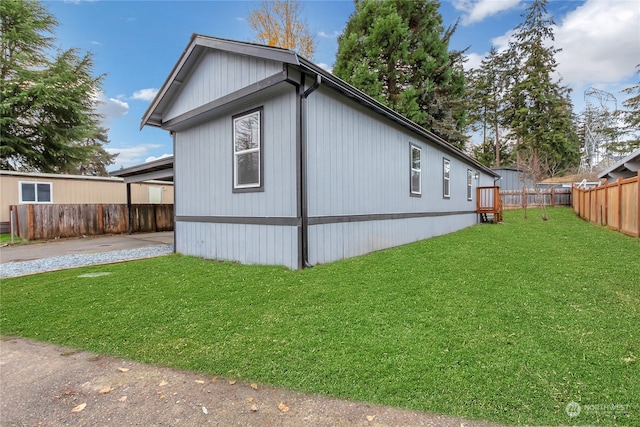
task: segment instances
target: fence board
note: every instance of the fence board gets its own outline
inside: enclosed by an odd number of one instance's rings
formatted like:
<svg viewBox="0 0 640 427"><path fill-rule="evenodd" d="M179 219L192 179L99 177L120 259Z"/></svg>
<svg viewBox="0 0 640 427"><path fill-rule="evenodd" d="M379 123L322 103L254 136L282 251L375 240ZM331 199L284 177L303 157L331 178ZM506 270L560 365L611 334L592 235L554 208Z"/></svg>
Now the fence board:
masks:
<svg viewBox="0 0 640 427"><path fill-rule="evenodd" d="M32 240L72 237L85 235L112 234L127 233L129 230L127 205L114 204L31 204L10 207L16 213L18 228L18 234L21 238ZM169 231L173 230L173 205L132 205L132 232L142 232Z"/></svg>
<svg viewBox="0 0 640 427"><path fill-rule="evenodd" d="M534 189L528 188L521 190L501 190L500 192L503 208L508 209L512 209L541 206L543 204L547 206L571 206L571 188L562 188L558 189L552 188L548 188L540 189L539 195Z"/></svg>
<svg viewBox="0 0 640 427"><path fill-rule="evenodd" d="M640 237L640 171L638 176L624 180L620 178L615 182L590 189L581 189L574 186L572 190L572 208L580 217L590 222L608 227L629 235Z"/></svg>

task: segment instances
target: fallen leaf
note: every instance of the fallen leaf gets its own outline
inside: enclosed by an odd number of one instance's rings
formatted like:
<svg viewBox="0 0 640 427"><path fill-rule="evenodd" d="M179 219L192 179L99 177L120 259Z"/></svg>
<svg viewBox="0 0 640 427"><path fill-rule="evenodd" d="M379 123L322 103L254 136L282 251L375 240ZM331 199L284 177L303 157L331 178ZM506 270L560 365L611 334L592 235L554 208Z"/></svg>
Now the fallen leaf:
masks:
<svg viewBox="0 0 640 427"><path fill-rule="evenodd" d="M236 384L237 381L235 380L231 380L230 379L229 384L232 385Z"/></svg>
<svg viewBox="0 0 640 427"><path fill-rule="evenodd" d="M113 390L112 389L112 388L108 386L106 387L105 387L100 390L99 389L99 394L104 394L108 393Z"/></svg>
<svg viewBox="0 0 640 427"><path fill-rule="evenodd" d="M215 376L211 378L210 382L213 383L217 381L218 377L216 376Z"/></svg>
<svg viewBox="0 0 640 427"><path fill-rule="evenodd" d="M195 380L196 383L200 384L204 384L205 382L202 380Z"/></svg>
<svg viewBox="0 0 640 427"><path fill-rule="evenodd" d="M623 358L622 360L627 363L630 363L635 361L635 357L634 355L630 355L630 357Z"/></svg>
<svg viewBox="0 0 640 427"><path fill-rule="evenodd" d="M160 398L161 399L166 399L166 396L165 395L161 395Z"/></svg>
<svg viewBox="0 0 640 427"><path fill-rule="evenodd" d="M252 405L250 409L251 409L252 412L256 412L258 411L258 407L254 404L255 405Z"/></svg>
<svg viewBox="0 0 640 427"><path fill-rule="evenodd" d="M119 367L118 369L119 371L125 373L123 372L127 372L131 369L129 368L127 368Z"/></svg>
<svg viewBox="0 0 640 427"><path fill-rule="evenodd" d="M202 411L204 414L208 414L208 411L206 407L204 406L202 406Z"/></svg>
<svg viewBox="0 0 640 427"><path fill-rule="evenodd" d="M375 416L368 416L366 417L369 422L372 422L375 418L377 416L373 415Z"/></svg>
<svg viewBox="0 0 640 427"><path fill-rule="evenodd" d="M123 396L119 399L118 400L118 401L123 402L125 402L127 400L127 396Z"/></svg>
<svg viewBox="0 0 640 427"><path fill-rule="evenodd" d="M250 385L252 389L257 390L258 390L258 385L255 383L253 383Z"/></svg>
<svg viewBox="0 0 640 427"><path fill-rule="evenodd" d="M285 413L289 411L290 408L282 402L278 405L278 409L282 412Z"/></svg>
<svg viewBox="0 0 640 427"><path fill-rule="evenodd" d="M86 403L83 403L79 405L73 408L72 408L71 412L73 413L77 413L83 411L87 405Z"/></svg>
<svg viewBox="0 0 640 427"><path fill-rule="evenodd" d="M250 403L252 403L254 400L254 398L252 397L250 397L246 400Z"/></svg>
<svg viewBox="0 0 640 427"><path fill-rule="evenodd" d="M164 380L160 382L159 385L161 387L168 385L168 382Z"/></svg>

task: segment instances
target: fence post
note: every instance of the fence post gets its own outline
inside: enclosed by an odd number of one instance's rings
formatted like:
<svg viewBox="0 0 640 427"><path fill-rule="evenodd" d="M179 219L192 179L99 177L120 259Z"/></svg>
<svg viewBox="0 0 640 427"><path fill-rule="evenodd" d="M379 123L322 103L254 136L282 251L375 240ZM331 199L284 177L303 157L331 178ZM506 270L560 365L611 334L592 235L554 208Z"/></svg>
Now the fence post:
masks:
<svg viewBox="0 0 640 427"><path fill-rule="evenodd" d="M622 182L623 178L619 177L617 180L618 190L618 231L622 231Z"/></svg>
<svg viewBox="0 0 640 427"><path fill-rule="evenodd" d="M603 200L604 206L604 221L603 225L608 225L608 219L609 221L608 214L608 201L609 183L607 182L604 187L604 202Z"/></svg>
<svg viewBox="0 0 640 427"><path fill-rule="evenodd" d="M637 196L636 200L637 204L637 214L638 218L637 219L637 237L639 237L640 239L640 170L638 170L637 177Z"/></svg>
<svg viewBox="0 0 640 427"><path fill-rule="evenodd" d="M33 204L29 204L28 207L27 211L28 223L28 235L27 239L29 240L33 240L34 238L35 233L34 214L34 208Z"/></svg>

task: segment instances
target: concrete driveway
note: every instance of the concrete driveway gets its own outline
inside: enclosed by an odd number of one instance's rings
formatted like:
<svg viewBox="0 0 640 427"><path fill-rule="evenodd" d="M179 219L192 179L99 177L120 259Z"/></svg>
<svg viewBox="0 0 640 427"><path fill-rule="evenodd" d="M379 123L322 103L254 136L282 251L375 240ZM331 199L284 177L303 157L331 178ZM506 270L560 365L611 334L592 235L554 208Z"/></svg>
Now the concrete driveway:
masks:
<svg viewBox="0 0 640 427"><path fill-rule="evenodd" d="M174 244L174 232L157 232L126 235L116 235L52 240L44 242L0 247L0 263L19 262L29 261L57 256L76 254L87 254L148 247Z"/></svg>

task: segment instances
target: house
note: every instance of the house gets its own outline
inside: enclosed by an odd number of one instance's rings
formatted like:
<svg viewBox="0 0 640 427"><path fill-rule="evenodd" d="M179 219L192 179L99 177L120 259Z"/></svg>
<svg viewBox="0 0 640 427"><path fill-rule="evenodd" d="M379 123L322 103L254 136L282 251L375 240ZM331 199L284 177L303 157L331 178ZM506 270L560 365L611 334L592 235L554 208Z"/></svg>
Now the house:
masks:
<svg viewBox="0 0 640 427"><path fill-rule="evenodd" d="M175 223L176 252L205 258L287 266L293 269L338 260L455 231L476 224L475 191L478 186L492 186L497 174L439 138L292 51L194 34L188 45L143 117L141 126L154 126L170 131L174 141Z"/></svg>
<svg viewBox="0 0 640 427"><path fill-rule="evenodd" d="M127 200L127 192L124 179L118 178L71 175L4 171L0 171L0 227L2 233L8 233L10 229L10 206L28 204L125 204ZM138 204L173 204L173 182L150 181L131 185L131 199Z"/></svg>
<svg viewBox="0 0 640 427"><path fill-rule="evenodd" d="M619 177L624 179L637 176L640 169L640 149L637 149L632 153L619 161L598 175L598 178L605 179L609 182L616 181Z"/></svg>

